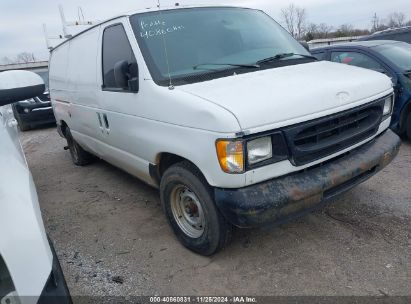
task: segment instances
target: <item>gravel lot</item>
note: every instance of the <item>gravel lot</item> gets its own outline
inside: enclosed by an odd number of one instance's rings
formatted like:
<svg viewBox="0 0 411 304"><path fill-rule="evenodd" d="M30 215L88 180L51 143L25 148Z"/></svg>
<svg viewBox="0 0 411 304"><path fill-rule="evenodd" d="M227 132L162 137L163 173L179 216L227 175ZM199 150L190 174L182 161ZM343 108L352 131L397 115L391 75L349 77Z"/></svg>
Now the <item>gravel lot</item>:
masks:
<svg viewBox="0 0 411 304"><path fill-rule="evenodd" d="M22 133L21 139L37 188L46 229L53 240L72 295L228 295L272 295L281 296L310 295L322 296L367 295L411 295L411 142L405 142L396 161L374 178L341 197L323 210L277 228L252 230L236 230L230 248L211 258L205 258L194 254L182 247L175 238L162 213L158 192L129 175L102 161L98 161L88 167L80 168L73 165L68 151L62 150L66 142L59 137L54 127Z"/></svg>

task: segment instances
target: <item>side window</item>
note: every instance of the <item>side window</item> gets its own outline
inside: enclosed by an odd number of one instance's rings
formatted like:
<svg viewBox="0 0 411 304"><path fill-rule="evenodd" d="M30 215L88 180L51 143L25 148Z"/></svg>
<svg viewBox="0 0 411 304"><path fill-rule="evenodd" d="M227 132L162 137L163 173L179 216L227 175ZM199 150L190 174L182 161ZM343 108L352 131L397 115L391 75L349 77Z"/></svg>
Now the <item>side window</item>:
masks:
<svg viewBox="0 0 411 304"><path fill-rule="evenodd" d="M331 55L331 61L360 67L373 70L380 71L380 72L385 70L383 66L375 60L372 58L364 54L356 52L333 52Z"/></svg>
<svg viewBox="0 0 411 304"><path fill-rule="evenodd" d="M402 33L398 33L393 35L390 37L387 38L391 40L401 41L409 43L411 43L411 33L407 33L403 32Z"/></svg>
<svg viewBox="0 0 411 304"><path fill-rule="evenodd" d="M317 53L316 53L311 54L319 60L322 61L326 60L326 53L324 52L319 52Z"/></svg>
<svg viewBox="0 0 411 304"><path fill-rule="evenodd" d="M396 40L395 34L384 34L380 36L373 40Z"/></svg>
<svg viewBox="0 0 411 304"><path fill-rule="evenodd" d="M108 27L104 30L103 37L102 61L103 73L103 89L119 91L136 91L133 88L133 82L138 82L138 66L133 52L125 31L123 26L120 24Z"/></svg>

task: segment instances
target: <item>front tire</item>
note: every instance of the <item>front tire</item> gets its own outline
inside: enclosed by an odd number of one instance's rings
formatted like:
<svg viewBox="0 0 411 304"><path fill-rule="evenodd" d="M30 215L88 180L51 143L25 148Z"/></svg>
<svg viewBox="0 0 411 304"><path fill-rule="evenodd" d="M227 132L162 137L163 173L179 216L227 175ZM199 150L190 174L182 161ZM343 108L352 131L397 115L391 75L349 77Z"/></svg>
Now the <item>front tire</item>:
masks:
<svg viewBox="0 0 411 304"><path fill-rule="evenodd" d="M22 133L23 132L27 131L31 129L31 126L27 124L24 123L21 118L16 108L13 105L13 111L16 121L17 119L19 129Z"/></svg>
<svg viewBox="0 0 411 304"><path fill-rule="evenodd" d="M85 166L91 163L93 159L93 155L83 149L75 140L72 136L70 129L67 127L65 135L70 152L73 163L77 166Z"/></svg>
<svg viewBox="0 0 411 304"><path fill-rule="evenodd" d="M31 130L31 126L25 124L20 120L18 120L18 125L21 132L25 132Z"/></svg>
<svg viewBox="0 0 411 304"><path fill-rule="evenodd" d="M219 211L216 206L213 199L212 189L197 168L190 163L185 161L172 166L166 171L161 181L160 187L161 199L166 216L176 236L185 247L195 252L205 256L211 256L224 248L229 242L232 232L232 225L228 223Z"/></svg>

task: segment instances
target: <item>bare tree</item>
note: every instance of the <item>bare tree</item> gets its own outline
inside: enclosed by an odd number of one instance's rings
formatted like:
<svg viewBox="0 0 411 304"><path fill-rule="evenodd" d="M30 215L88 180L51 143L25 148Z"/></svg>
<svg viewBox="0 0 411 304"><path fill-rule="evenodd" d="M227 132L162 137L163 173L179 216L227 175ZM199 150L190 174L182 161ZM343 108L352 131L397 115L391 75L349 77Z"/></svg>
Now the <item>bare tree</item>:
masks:
<svg viewBox="0 0 411 304"><path fill-rule="evenodd" d="M314 23L310 23L306 28L305 40L308 41L310 41L317 38L318 34L318 25Z"/></svg>
<svg viewBox="0 0 411 304"><path fill-rule="evenodd" d="M388 16L388 23L387 25L392 28L405 26L406 22L406 16L404 13L400 12L394 12Z"/></svg>
<svg viewBox="0 0 411 304"><path fill-rule="evenodd" d="M36 60L36 59L33 53L23 52L19 54L18 54L16 58L16 62L19 63L26 63L35 62Z"/></svg>
<svg viewBox="0 0 411 304"><path fill-rule="evenodd" d="M12 61L9 57L6 56L4 57L0 60L0 63L7 65L7 64L11 64L13 63L13 59Z"/></svg>
<svg viewBox="0 0 411 304"><path fill-rule="evenodd" d="M340 26L335 33L335 36L338 37L346 37L353 36L355 31L353 25L349 24L344 24Z"/></svg>
<svg viewBox="0 0 411 304"><path fill-rule="evenodd" d="M333 31L333 27L326 24L324 23L322 23L318 25L318 32L319 38L328 38L330 33Z"/></svg>
<svg viewBox="0 0 411 304"><path fill-rule="evenodd" d="M301 39L304 36L306 29L307 13L305 8L301 8L292 4L287 7L282 9L281 12L282 18L286 28L293 37L297 39Z"/></svg>
<svg viewBox="0 0 411 304"><path fill-rule="evenodd" d="M314 23L310 23L307 27L306 25L306 31L309 32L313 33L317 33L318 31L319 26L318 25Z"/></svg>
<svg viewBox="0 0 411 304"><path fill-rule="evenodd" d="M0 63L5 64L10 64L29 63L36 62L36 58L34 54L35 53L24 52L20 52L16 57L12 58L8 57L4 57L0 59Z"/></svg>
<svg viewBox="0 0 411 304"><path fill-rule="evenodd" d="M295 8L294 4L290 4L289 7L285 8L284 7L281 11L282 18L288 32L294 37L295 37L295 18L296 20L295 13Z"/></svg>
<svg viewBox="0 0 411 304"><path fill-rule="evenodd" d="M296 7L296 21L297 37L298 39L302 39L305 33L307 20L307 13L305 8L302 8Z"/></svg>

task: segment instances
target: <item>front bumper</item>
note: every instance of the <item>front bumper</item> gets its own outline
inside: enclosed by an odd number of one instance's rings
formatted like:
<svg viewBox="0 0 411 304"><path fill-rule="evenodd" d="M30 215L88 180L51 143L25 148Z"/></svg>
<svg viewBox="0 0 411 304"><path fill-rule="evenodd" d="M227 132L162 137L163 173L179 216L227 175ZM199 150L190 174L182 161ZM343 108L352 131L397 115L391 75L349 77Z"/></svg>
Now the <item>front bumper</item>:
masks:
<svg viewBox="0 0 411 304"><path fill-rule="evenodd" d="M38 304L51 304L55 303L66 304L72 304L72 300L65 280L64 275L59 262L56 252L52 243L49 238L49 242L53 257L52 271L48 280L37 303Z"/></svg>
<svg viewBox="0 0 411 304"><path fill-rule="evenodd" d="M48 304L53 304L57 303L62 304L72 304L72 301L58 258L52 243L49 238L49 243L51 251L53 256L53 260L51 272L43 289L41 294L28 296L19 296L16 291L14 291L13 281L10 281L9 286L0 286L0 303L25 303ZM5 290L9 292L12 292L5 296L2 294ZM7 279L4 282L8 283ZM8 287L6 290L4 287Z"/></svg>
<svg viewBox="0 0 411 304"><path fill-rule="evenodd" d="M26 124L33 125L38 125L51 123L55 123L55 119L52 107L48 107L44 108L37 108L33 109L28 113L20 113L19 116L21 121Z"/></svg>
<svg viewBox="0 0 411 304"><path fill-rule="evenodd" d="M297 173L240 189L215 189L215 201L219 209L232 224L241 228L257 227L272 224L280 224L301 216L318 208L330 199L348 190L370 178L389 164L397 156L401 143L400 138L390 130L387 131L372 141L350 152L344 156L310 169Z"/></svg>

